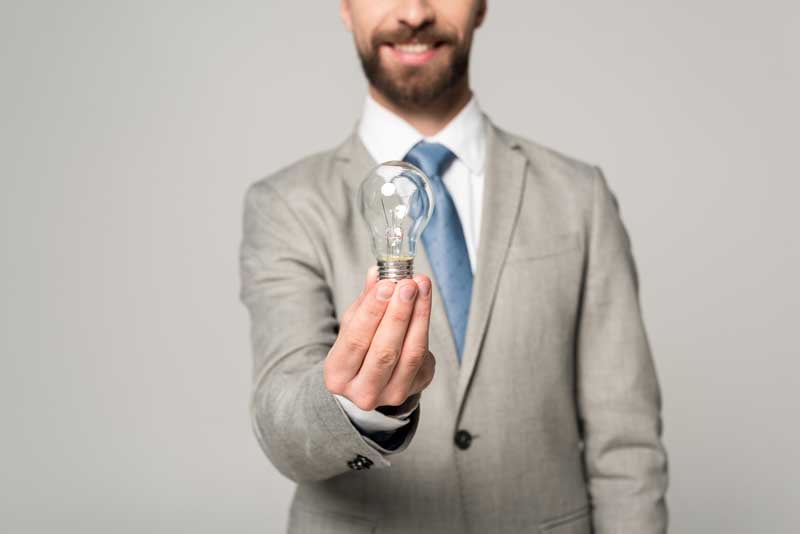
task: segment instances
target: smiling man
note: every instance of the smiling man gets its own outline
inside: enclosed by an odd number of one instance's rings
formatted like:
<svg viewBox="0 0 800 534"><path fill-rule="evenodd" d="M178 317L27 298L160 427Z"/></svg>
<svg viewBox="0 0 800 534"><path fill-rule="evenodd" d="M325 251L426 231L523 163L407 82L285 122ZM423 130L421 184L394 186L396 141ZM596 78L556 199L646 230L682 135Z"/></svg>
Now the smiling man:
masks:
<svg viewBox="0 0 800 534"><path fill-rule="evenodd" d="M342 0L341 17L353 37L368 83L368 93L357 129L335 149L306 158L255 183L247 191L241 252L242 298L251 315L254 368L252 419L257 439L276 469L297 483L287 530L300 533L413 532L549 532L562 534L666 532L667 457L661 439L661 395L639 305L637 271L615 197L600 169L499 129L482 111L469 86L468 65L473 35L487 14L485 1ZM429 175L436 206L416 257L417 276L398 282L378 280L371 256L367 231L353 202L359 184L376 162L403 159Z"/></svg>

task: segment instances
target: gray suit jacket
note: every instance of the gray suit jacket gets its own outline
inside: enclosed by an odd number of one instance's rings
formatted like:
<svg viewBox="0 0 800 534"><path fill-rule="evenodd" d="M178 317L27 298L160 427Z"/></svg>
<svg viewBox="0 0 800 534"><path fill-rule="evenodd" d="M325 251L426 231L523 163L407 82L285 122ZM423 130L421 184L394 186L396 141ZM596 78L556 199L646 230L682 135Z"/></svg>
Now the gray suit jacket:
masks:
<svg viewBox="0 0 800 534"><path fill-rule="evenodd" d="M337 336L338 319L360 291L365 270L374 263L365 226L353 203L355 189L374 163L355 133L335 150L308 157L250 186L245 199L244 234L241 249L242 299L251 313L254 360L252 419L255 433L264 452L281 473L298 483L290 511L288 531L302 533L428 532L432 533L545 532L553 534L643 534L666 532L667 457L661 441L660 391L639 304L637 271L615 197L600 170L491 126L481 234L463 361L459 366L442 302L434 289L429 347L437 359L436 374L394 453L370 446L323 384L322 362ZM419 247L415 270L433 276L423 247Z"/></svg>

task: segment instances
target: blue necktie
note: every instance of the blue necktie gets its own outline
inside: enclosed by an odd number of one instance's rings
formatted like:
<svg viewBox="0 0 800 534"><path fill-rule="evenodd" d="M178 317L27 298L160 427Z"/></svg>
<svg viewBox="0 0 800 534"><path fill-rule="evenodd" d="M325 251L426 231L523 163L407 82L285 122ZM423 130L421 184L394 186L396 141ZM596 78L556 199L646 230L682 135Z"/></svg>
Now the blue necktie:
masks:
<svg viewBox="0 0 800 534"><path fill-rule="evenodd" d="M456 156L443 144L421 141L409 151L404 160L418 167L429 177L434 196L434 211L428 224L422 235L422 239L441 295L456 346L459 363L462 357L473 283L473 277L466 243L461 222L451 196L443 183L442 176Z"/></svg>

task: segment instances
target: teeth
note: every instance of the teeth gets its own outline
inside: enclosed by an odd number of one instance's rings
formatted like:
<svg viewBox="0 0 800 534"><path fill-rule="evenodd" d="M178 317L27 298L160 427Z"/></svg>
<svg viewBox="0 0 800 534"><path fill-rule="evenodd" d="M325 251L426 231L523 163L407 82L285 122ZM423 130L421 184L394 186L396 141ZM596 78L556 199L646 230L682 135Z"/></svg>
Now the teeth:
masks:
<svg viewBox="0 0 800 534"><path fill-rule="evenodd" d="M413 54L417 54L422 53L427 51L432 47L428 44L418 43L410 43L408 44L396 44L395 46L400 52Z"/></svg>

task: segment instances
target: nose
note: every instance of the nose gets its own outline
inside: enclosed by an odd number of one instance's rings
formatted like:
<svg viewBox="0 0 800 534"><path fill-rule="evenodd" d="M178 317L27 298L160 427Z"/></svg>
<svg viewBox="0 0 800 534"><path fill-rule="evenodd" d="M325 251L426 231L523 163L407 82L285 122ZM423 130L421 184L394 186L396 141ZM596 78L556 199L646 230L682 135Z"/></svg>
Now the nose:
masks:
<svg viewBox="0 0 800 534"><path fill-rule="evenodd" d="M418 28L431 23L435 17L435 13L430 3L425 0L402 0L399 4L397 12L398 19L400 23L414 28Z"/></svg>

